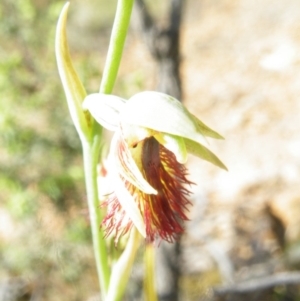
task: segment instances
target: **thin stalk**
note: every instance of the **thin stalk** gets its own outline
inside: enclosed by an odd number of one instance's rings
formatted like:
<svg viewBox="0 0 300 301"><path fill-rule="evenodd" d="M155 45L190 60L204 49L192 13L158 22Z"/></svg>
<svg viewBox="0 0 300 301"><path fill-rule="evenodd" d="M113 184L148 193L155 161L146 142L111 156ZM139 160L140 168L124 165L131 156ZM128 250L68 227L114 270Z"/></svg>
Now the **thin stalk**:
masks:
<svg viewBox="0 0 300 301"><path fill-rule="evenodd" d="M98 134L98 136L94 136L92 141L89 143L83 144L83 151L84 167L86 187L90 221L94 253L99 282L101 290L102 300L105 300L109 285L110 275L110 269L108 263L108 257L107 253L106 244L103 231L100 227L103 217L103 213L99 207L99 201L97 179L97 166L99 158L100 149L101 129Z"/></svg>
<svg viewBox="0 0 300 301"><path fill-rule="evenodd" d="M97 180L97 172L96 167L98 163L100 151L100 134L101 128L94 122L91 142L83 146L83 150L86 184L89 210L94 250L96 263L103 300L105 300L109 285L110 279L110 271L108 263L107 249L106 248L103 231L99 228L103 218L103 214L99 208L99 202ZM112 92L122 55L125 40L132 10L134 0L119 0L113 27L106 63L104 68L104 72L101 84L100 92L108 94Z"/></svg>
<svg viewBox="0 0 300 301"><path fill-rule="evenodd" d="M125 41L129 25L134 0L119 0L117 5L117 9L113 26L110 43L108 51L107 58L100 87L100 93L111 94L117 75L123 51Z"/></svg>
<svg viewBox="0 0 300 301"><path fill-rule="evenodd" d="M155 277L154 260L155 262L155 253L154 249L153 244L148 244L147 243L144 257L145 263L145 275L144 286L145 300L148 301L158 301L156 292Z"/></svg>
<svg viewBox="0 0 300 301"><path fill-rule="evenodd" d="M96 170L100 155L101 127L94 121L91 138L87 143L83 143L83 147L84 165L86 185L89 211L95 257L97 269L102 296L102 300L106 300L110 282L110 271L108 263L108 258L106 244L103 231L100 227L103 217L103 213L99 207L99 198L97 180L97 168ZM122 55L124 45L127 33L134 0L119 0L116 13L106 62L99 92L107 94L111 93L115 82Z"/></svg>

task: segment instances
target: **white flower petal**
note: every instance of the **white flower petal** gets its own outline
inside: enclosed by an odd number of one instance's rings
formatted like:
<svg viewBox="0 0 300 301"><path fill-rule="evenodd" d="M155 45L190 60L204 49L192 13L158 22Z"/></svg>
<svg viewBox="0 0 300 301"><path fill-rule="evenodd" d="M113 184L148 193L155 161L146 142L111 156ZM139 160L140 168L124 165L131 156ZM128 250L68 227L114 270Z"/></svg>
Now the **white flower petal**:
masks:
<svg viewBox="0 0 300 301"><path fill-rule="evenodd" d="M122 207L128 215L132 221L135 226L144 238L145 236L146 238L146 229L144 221L136 202L135 203L134 199L125 186L124 183L118 175L117 174L115 178L114 176L115 186L115 192L118 199Z"/></svg>
<svg viewBox="0 0 300 301"><path fill-rule="evenodd" d="M156 132L152 130L147 129L147 128L129 124L122 124L122 134L129 147L133 147L135 145L139 142L149 137L154 136L154 135Z"/></svg>
<svg viewBox="0 0 300 301"><path fill-rule="evenodd" d="M206 145L206 140L202 131L199 131L199 127L192 116L182 104L176 99L166 94L152 91L147 91L136 94L127 101L123 109L120 113L120 120L122 124L131 124L145 127L157 131L183 137Z"/></svg>
<svg viewBox="0 0 300 301"><path fill-rule="evenodd" d="M121 139L121 134L118 130L114 135L111 142L110 162L113 169L117 170L119 174L132 184L145 193L150 194L157 194L157 190L154 189L146 180L143 176L140 170L135 161L132 157L131 153L125 144L124 150L120 150L120 144L119 140Z"/></svg>
<svg viewBox="0 0 300 301"><path fill-rule="evenodd" d="M126 100L114 95L98 93L94 93L87 96L84 101L82 105L83 109L89 111L96 121L104 127L109 130L114 131L118 128L119 124L119 115L125 104Z"/></svg>

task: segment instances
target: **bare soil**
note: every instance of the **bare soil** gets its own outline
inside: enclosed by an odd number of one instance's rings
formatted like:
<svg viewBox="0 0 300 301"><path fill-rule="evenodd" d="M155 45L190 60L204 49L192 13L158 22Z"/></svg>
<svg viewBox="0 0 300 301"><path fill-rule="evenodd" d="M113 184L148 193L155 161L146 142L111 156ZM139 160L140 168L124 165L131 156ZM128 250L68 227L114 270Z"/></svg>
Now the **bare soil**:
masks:
<svg viewBox="0 0 300 301"><path fill-rule="evenodd" d="M185 104L201 119L226 137L224 141L210 141L210 147L228 167L229 171L225 172L194 158L190 159L189 164L192 180L197 182L194 198L195 205L191 211L191 222L187 225L188 231L186 238L185 261L187 270L193 273L218 268L223 283L267 275L299 266L300 259L298 247L300 235L300 99L300 2L295 0L279 1L266 0L260 1L243 0L199 1L190 0L186 9L187 18L183 29L182 50L182 73L184 81Z"/></svg>

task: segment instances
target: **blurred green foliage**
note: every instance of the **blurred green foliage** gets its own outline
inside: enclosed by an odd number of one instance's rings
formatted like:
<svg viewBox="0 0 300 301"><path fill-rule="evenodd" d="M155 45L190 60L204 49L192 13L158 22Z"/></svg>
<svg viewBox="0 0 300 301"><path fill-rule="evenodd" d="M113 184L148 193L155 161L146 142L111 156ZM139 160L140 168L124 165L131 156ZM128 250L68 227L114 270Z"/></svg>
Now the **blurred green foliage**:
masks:
<svg viewBox="0 0 300 301"><path fill-rule="evenodd" d="M65 300L84 300L98 290L91 243L89 224L86 210L85 193L80 142L71 122L64 95L58 75L54 53L54 37L58 16L65 1L37 0L1 0L0 7L0 99L0 270L0 281L6 277L19 276L31 279L44 287L43 300L60 300L63 294ZM78 33L77 25L83 31L88 29L90 42L95 40L95 35L101 36L104 41L108 40L108 29L111 25L116 1L73 1L70 13L70 32ZM99 61L99 53L93 57L90 52L96 52L91 42L87 48L85 41L75 36L70 35L72 54L76 68L85 83L90 81L92 90L98 85L101 77L101 65ZM105 19L99 17L102 8L106 8ZM88 19L91 12L93 16L88 23L83 23ZM87 15L83 15L85 6ZM103 44L103 50L108 44Z"/></svg>
<svg viewBox="0 0 300 301"><path fill-rule="evenodd" d="M64 98L57 75L53 50L54 32L57 16L62 5L62 1L11 1L3 0L1 4L1 15L0 34L2 38L0 58L0 82L1 100L0 107L1 157L0 161L1 173L1 179L5 179L7 183L12 182L9 187L15 186L14 191L16 191L16 184L24 193L29 190L44 194L45 193L58 203L63 202L65 193L73 191L72 200L78 201L76 186L72 186L73 176L68 170L73 164L80 151L80 146L72 125L67 115L66 107L63 102Z"/></svg>

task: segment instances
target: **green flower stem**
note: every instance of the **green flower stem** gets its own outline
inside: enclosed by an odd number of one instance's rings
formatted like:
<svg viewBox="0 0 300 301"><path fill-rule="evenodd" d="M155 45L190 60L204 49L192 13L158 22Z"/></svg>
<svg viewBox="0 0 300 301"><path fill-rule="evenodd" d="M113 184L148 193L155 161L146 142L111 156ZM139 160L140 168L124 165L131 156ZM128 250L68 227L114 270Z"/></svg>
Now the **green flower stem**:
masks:
<svg viewBox="0 0 300 301"><path fill-rule="evenodd" d="M99 207L99 201L97 179L97 165L99 160L101 136L101 129L99 126L98 135L93 136L92 140L87 143L83 143L83 149L84 169L86 185L89 212L92 235L94 253L95 257L96 265L102 297L102 300L105 300L109 285L110 277L110 270L108 262L108 258L105 239L103 231L100 227L103 217L103 213Z"/></svg>
<svg viewBox="0 0 300 301"><path fill-rule="evenodd" d="M110 43L108 51L107 58L100 87L100 93L111 94L117 75L121 59L130 19L131 14L134 0L119 0L118 3L113 27L111 37Z"/></svg>
<svg viewBox="0 0 300 301"><path fill-rule="evenodd" d="M110 286L110 271L108 263L107 249L103 231L100 227L103 217L103 213L99 208L99 200L97 180L97 171L96 169L100 155L101 131L102 128L95 122L93 122L92 136L88 143L83 143L83 149L85 176L88 199L88 203L92 232L93 244L97 269L102 295L102 300L107 300L108 297L112 300L107 294ZM125 40L132 10L134 0L119 0L113 28L106 62L99 92L108 94L112 91L116 78L122 55ZM117 289L119 298L120 298L124 290L122 283L119 283ZM136 244L132 245L130 247L134 249ZM132 264L130 259L128 264Z"/></svg>
<svg viewBox="0 0 300 301"><path fill-rule="evenodd" d="M155 271L154 267L155 253L154 249L153 244L147 244L144 256L145 264L145 275L144 286L145 300L148 301L158 301L156 292L155 281Z"/></svg>

